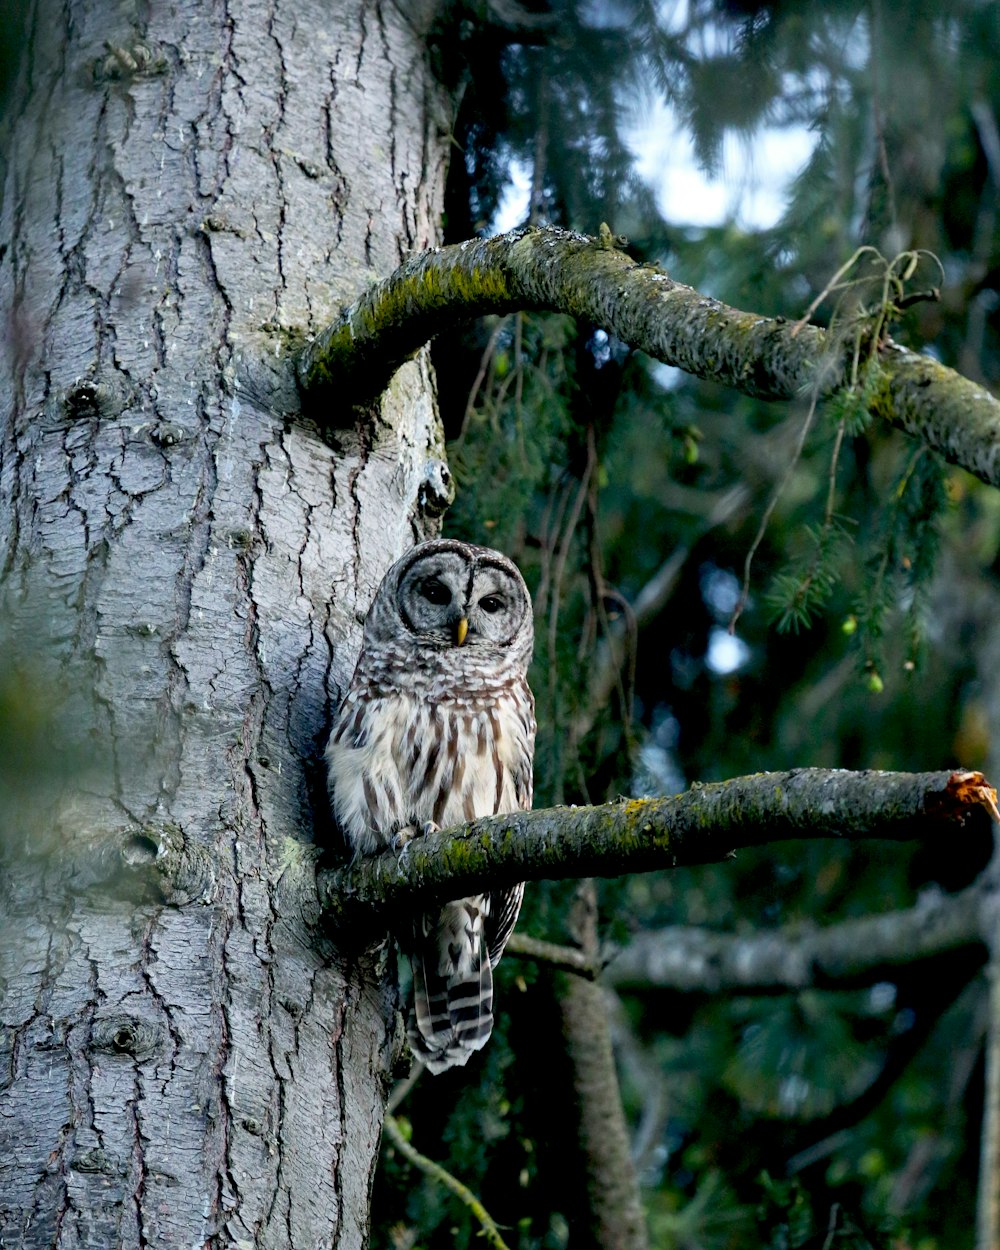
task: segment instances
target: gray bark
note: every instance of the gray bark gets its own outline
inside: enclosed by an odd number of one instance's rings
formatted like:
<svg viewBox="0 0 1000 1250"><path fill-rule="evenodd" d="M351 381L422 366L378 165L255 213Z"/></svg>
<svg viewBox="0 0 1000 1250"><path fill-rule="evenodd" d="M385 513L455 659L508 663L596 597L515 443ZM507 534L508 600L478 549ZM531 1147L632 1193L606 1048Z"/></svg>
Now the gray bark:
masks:
<svg viewBox="0 0 1000 1250"><path fill-rule="evenodd" d="M143 6L99 0L64 7L38 0L28 12L29 56L8 108L0 244L0 304L8 318L0 391L0 596L6 657L34 646L65 695L60 722L106 765L64 779L11 819L0 840L0 1223L4 1246L360 1246L365 1239L370 1187L395 1039L394 987L377 951L348 952L320 934L310 837L323 785L314 766L330 707L349 678L360 639L359 618L387 564L435 524L423 511L438 478L441 437L426 360L407 363L369 421L338 412L334 440L299 420L287 329L322 326L366 284L437 240L451 105L429 72L420 8L361 0ZM171 836L182 841L194 870L160 896L129 892L97 870L110 844L138 863Z"/></svg>

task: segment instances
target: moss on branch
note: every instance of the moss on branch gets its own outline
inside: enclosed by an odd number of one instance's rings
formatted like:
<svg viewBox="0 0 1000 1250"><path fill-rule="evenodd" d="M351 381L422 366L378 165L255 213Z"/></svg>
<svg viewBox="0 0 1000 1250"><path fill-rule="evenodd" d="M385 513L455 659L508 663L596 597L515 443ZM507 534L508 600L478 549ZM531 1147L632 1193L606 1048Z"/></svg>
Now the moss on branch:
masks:
<svg viewBox="0 0 1000 1250"><path fill-rule="evenodd" d="M979 773L910 773L805 769L781 773L764 773L697 787L674 797L632 800L591 807L561 807L486 818L411 841L400 855L389 852L319 875L320 899L330 921L347 924L409 901L419 893L454 898L526 880L608 876L722 861L739 848L781 840L823 838L915 840L930 841L961 824L988 823L997 797Z"/></svg>
<svg viewBox="0 0 1000 1250"><path fill-rule="evenodd" d="M821 329L734 309L674 280L659 267L637 263L602 239L555 229L526 228L491 238L436 249L411 257L385 280L375 284L301 352L296 370L310 417L335 425L350 402L371 401L385 388L396 369L432 337L471 317L529 309L558 311L601 325L635 348L690 373L765 399L788 400L818 385L821 394L831 394L845 384L850 372L847 349ZM1000 486L1000 403L989 392L941 364L890 343L879 353L885 381L878 397L877 413L992 485Z"/></svg>

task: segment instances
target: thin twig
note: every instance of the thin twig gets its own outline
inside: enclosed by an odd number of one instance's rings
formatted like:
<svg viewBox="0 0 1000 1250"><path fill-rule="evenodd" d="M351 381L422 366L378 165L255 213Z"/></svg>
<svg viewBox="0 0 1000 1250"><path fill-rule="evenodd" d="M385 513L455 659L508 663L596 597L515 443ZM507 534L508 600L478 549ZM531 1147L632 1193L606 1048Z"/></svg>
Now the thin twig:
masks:
<svg viewBox="0 0 1000 1250"><path fill-rule="evenodd" d="M494 358L497 343L505 328L507 318L500 318L489 339L480 359L480 364L467 399L459 437L459 441L464 438L481 389L485 380L487 373Z"/></svg>
<svg viewBox="0 0 1000 1250"><path fill-rule="evenodd" d="M894 184L890 168L885 138L885 125L881 102L878 72L883 60L881 11L878 0L872 0L871 15L871 35L872 45L869 66L871 73L872 106L875 129L875 141L879 167L883 178L889 207L889 223L894 230L898 225L898 219Z"/></svg>
<svg viewBox="0 0 1000 1250"><path fill-rule="evenodd" d="M772 515L800 459L808 435L814 421L818 400L818 389L814 389L811 396L808 412L803 422L795 449L778 485L774 490L762 518L756 534L746 554L740 595L728 623L729 634L734 633L736 624L748 601L752 566L753 559L765 535Z"/></svg>
<svg viewBox="0 0 1000 1250"><path fill-rule="evenodd" d="M549 691L550 713L554 724L559 724L558 691L558 669L556 648L563 582L570 549L586 500L594 461L588 456L587 463L572 505L563 533L556 558L552 579L547 634L547 655L549 671ZM553 755L554 776L550 778L550 790L557 804L563 801L564 779L563 753L557 747Z"/></svg>
<svg viewBox="0 0 1000 1250"><path fill-rule="evenodd" d="M478 1197L466 1186L443 1167L414 1148L406 1139L396 1118L387 1114L384 1120L384 1130L395 1148L411 1163L435 1182L442 1185L458 1198L467 1207L478 1222L487 1241L498 1250L509 1250L501 1235L497 1226Z"/></svg>
<svg viewBox="0 0 1000 1250"><path fill-rule="evenodd" d="M632 605L621 599L623 622L614 624L597 649L589 682L590 696L586 706L578 713L573 726L574 742L580 742L591 729L599 713L617 688L624 702L631 702L630 693L634 688L639 630L648 624L665 608L676 588L681 573L696 543L713 529L728 522L746 508L751 493L740 483L721 496L689 542L674 549L637 594ZM623 635L626 649L622 663L616 655L615 644ZM621 680L623 663L626 668L626 683Z"/></svg>
<svg viewBox="0 0 1000 1250"><path fill-rule="evenodd" d="M828 478L828 488L826 504L824 513L823 530L827 531L832 523L836 496L836 480L839 458L846 430L846 418L842 418L838 424L833 450L831 456Z"/></svg>
<svg viewBox="0 0 1000 1250"><path fill-rule="evenodd" d="M840 1210L840 1204L835 1202L831 1207L828 1222L827 1234L823 1244L822 1250L831 1250L836 1233Z"/></svg>
<svg viewBox="0 0 1000 1250"><path fill-rule="evenodd" d="M386 1110L387 1115L393 1115L414 1087L425 1068L423 1064L415 1061L407 1077L396 1084L388 1100Z"/></svg>
<svg viewBox="0 0 1000 1250"><path fill-rule="evenodd" d="M856 284L856 279L846 283L840 281L866 253L871 253L878 258L879 254L876 248L870 245L861 245L852 255L836 272L809 305L803 315L793 326L791 330L791 337L796 337L802 329L808 325L812 316L820 305L831 293L850 288Z"/></svg>

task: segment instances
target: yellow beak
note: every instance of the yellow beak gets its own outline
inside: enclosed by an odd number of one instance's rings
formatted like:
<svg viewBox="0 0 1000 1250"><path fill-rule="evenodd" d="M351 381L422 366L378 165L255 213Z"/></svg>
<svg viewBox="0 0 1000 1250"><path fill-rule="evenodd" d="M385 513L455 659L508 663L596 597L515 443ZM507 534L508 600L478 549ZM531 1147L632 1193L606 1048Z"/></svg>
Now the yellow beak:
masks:
<svg viewBox="0 0 1000 1250"><path fill-rule="evenodd" d="M461 646L464 642L467 636L469 626L467 618L463 617L456 622L455 631L455 635L456 645Z"/></svg>

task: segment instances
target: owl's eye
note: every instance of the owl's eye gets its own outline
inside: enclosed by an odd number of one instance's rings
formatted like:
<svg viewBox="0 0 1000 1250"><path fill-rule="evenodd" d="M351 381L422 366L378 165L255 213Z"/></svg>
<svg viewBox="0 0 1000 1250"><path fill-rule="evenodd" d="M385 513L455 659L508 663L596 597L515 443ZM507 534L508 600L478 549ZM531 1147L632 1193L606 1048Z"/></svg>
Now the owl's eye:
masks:
<svg viewBox="0 0 1000 1250"><path fill-rule="evenodd" d="M502 609L503 605L503 601L499 597L492 595L487 595L480 600L479 606L488 614L494 614Z"/></svg>
<svg viewBox="0 0 1000 1250"><path fill-rule="evenodd" d="M451 592L441 581L435 578L431 578L421 584L420 591L421 596L431 604L442 605L449 603L451 599Z"/></svg>

